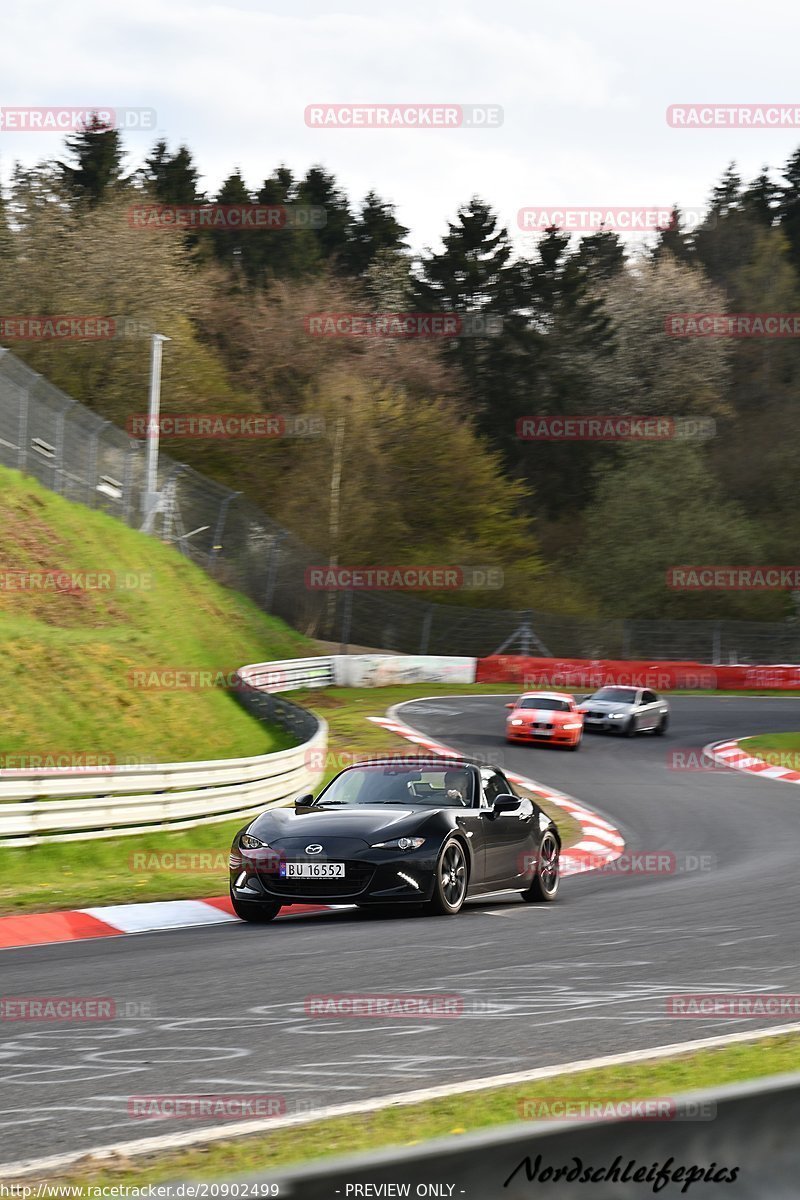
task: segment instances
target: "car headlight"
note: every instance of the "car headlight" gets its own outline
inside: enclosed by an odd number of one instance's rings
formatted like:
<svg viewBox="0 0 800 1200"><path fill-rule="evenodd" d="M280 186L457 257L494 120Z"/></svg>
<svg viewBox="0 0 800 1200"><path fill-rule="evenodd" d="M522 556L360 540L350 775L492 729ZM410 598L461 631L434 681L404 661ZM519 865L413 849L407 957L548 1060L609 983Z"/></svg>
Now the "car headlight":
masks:
<svg viewBox="0 0 800 1200"><path fill-rule="evenodd" d="M399 837L385 842L372 844L372 848L379 848L396 849L402 851L414 850L419 848L424 844L425 839L421 837Z"/></svg>
<svg viewBox="0 0 800 1200"><path fill-rule="evenodd" d="M239 846L245 849L255 849L267 847L267 843L248 834L242 834L239 839Z"/></svg>
<svg viewBox="0 0 800 1200"><path fill-rule="evenodd" d="M621 712L619 713L615 713L609 714L612 719L621 719L625 717L627 713Z"/></svg>
<svg viewBox="0 0 800 1200"><path fill-rule="evenodd" d="M524 724L524 720L517 718L512 718L509 723L515 726L520 726Z"/></svg>
<svg viewBox="0 0 800 1200"><path fill-rule="evenodd" d="M581 722L575 722L573 723L566 723L562 726L564 730L575 730L581 728Z"/></svg>

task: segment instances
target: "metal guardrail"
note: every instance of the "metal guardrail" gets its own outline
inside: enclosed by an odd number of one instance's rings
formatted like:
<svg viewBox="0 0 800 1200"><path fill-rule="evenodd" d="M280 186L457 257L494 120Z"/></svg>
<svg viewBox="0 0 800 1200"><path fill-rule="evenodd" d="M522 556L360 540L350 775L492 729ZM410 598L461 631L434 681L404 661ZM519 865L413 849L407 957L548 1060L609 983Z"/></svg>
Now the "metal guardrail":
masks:
<svg viewBox="0 0 800 1200"><path fill-rule="evenodd" d="M327 746L327 725L321 718L274 693L333 681L333 659L320 658L250 665L238 672L240 684L233 693L242 705L261 721L280 725L300 741L297 747L264 755L232 759L140 765L92 770L57 769L20 774L0 770L0 846L23 846L49 841L79 840L138 833L162 828L179 829L251 815L271 804L282 804L298 793L311 790L321 781Z"/></svg>
<svg viewBox="0 0 800 1200"><path fill-rule="evenodd" d="M800 1072L721 1088L696 1091L673 1098L674 1114L669 1120L595 1120L518 1123L477 1134L440 1139L410 1149L400 1148L362 1156L322 1160L313 1165L215 1181L222 1196L224 1185L240 1184L239 1195L280 1196L281 1200L333 1200L369 1196L450 1197L454 1200L527 1200L544 1194L556 1200L640 1200L652 1196L753 1200L796 1200L800 1190ZM711 1170L707 1181L694 1174L687 1189L687 1173L691 1168ZM658 1169L670 1174L666 1182L653 1186ZM177 1181L169 1186L166 1196L189 1194L180 1192ZM546 1093L546 1082L531 1086L531 1093ZM553 1169L566 1168L554 1179ZM725 1181L734 1168L734 1182ZM637 1181L635 1171L644 1168Z"/></svg>

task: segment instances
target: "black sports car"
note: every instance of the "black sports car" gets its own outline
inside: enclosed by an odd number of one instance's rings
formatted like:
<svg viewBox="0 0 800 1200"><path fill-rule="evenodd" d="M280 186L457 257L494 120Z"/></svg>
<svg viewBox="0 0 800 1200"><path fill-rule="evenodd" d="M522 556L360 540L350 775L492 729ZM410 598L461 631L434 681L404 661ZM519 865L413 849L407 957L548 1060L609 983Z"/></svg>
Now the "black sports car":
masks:
<svg viewBox="0 0 800 1200"><path fill-rule="evenodd" d="M554 901L559 883L560 834L554 823L533 801L516 795L502 771L456 759L403 757L375 760L346 768L327 785L315 800L310 794L297 797L294 809L274 808L259 815L235 836L230 854L230 890L233 909L244 921L270 922L285 905L321 902L327 905L423 905L427 912L442 915L457 914L466 898L515 890L527 901Z"/></svg>

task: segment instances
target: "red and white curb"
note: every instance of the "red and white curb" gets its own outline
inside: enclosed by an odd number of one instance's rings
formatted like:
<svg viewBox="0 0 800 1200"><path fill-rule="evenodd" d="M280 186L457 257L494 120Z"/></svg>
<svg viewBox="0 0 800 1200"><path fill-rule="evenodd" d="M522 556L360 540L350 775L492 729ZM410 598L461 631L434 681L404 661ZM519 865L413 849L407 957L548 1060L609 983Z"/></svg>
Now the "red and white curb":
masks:
<svg viewBox="0 0 800 1200"><path fill-rule="evenodd" d="M708 744L703 751L703 755L726 767L765 778L796 784L800 783L800 771L794 770L769 763L763 759L750 755L737 740Z"/></svg>
<svg viewBox="0 0 800 1200"><path fill-rule="evenodd" d="M125 935L239 922L226 895L207 899L146 902L74 910L0 917L0 950ZM329 905L295 905L279 915L278 920L290 919L308 914L334 911Z"/></svg>
<svg viewBox="0 0 800 1200"><path fill-rule="evenodd" d="M560 862L562 875L578 874L604 866L620 857L625 847L624 838L614 826L566 794L539 783L515 772L505 772L510 781L531 790L561 808L582 827L582 839L562 852ZM393 718L369 717L372 722L434 754L446 757L463 758L462 753Z"/></svg>

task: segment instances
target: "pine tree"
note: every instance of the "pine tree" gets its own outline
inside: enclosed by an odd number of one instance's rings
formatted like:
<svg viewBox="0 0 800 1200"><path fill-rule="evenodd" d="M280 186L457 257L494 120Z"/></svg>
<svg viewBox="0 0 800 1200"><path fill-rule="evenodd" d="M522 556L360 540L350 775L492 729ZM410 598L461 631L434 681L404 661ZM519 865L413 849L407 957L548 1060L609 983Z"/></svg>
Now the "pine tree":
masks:
<svg viewBox="0 0 800 1200"><path fill-rule="evenodd" d="M105 125L95 113L85 129L66 139L66 146L74 161L70 164L58 160L57 164L68 193L78 202L93 207L100 203L108 193L123 182L121 167L124 154L119 131Z"/></svg>
<svg viewBox="0 0 800 1200"><path fill-rule="evenodd" d="M781 227L789 242L791 262L800 271L800 147L789 159L782 173L785 183L780 190L779 203L779 217Z"/></svg>
<svg viewBox="0 0 800 1200"><path fill-rule="evenodd" d="M576 266L590 282L607 282L624 268L626 260L623 244L617 234L609 230L603 230L582 238L574 260Z"/></svg>
<svg viewBox="0 0 800 1200"><path fill-rule="evenodd" d="M247 230L229 230L222 228L216 228L209 233L214 255L220 261L242 273L251 281L259 271L258 250L255 240L265 231ZM214 203L221 206L237 206L252 205L253 199L238 167L222 184L215 199Z"/></svg>
<svg viewBox="0 0 800 1200"><path fill-rule="evenodd" d="M683 227L683 215L678 205L673 205L670 223L666 228L659 230L655 246L652 253L652 257L657 260L669 254L678 261L687 265L692 262L694 255L692 240Z"/></svg>
<svg viewBox="0 0 800 1200"><path fill-rule="evenodd" d="M472 399L472 405L483 428L492 427L502 435L507 428L497 429L497 407L515 409L515 382L521 379L520 363L536 340L523 313L526 301L524 268L512 261L512 249L507 230L501 226L489 206L475 196L468 204L460 209L454 222L449 222L441 251L424 256L413 278L414 306L419 312L457 314L475 329L481 319L487 331L502 326L502 330L483 337L470 334L444 339L443 350L459 364Z"/></svg>
<svg viewBox="0 0 800 1200"><path fill-rule="evenodd" d="M190 150L185 146L181 146L174 155L169 153L166 140L160 140L154 147L141 173L143 180L149 184L157 200L164 204L185 205L192 204L203 199L198 190L199 173L194 165Z"/></svg>
<svg viewBox="0 0 800 1200"><path fill-rule="evenodd" d="M280 228L268 229L257 235L251 253L258 266L261 279L294 279L318 273L322 263L322 252L314 230L299 221L300 207L297 202L297 186L292 171L282 164L264 182L256 197L258 204L273 207L284 207L287 211L287 223Z"/></svg>
<svg viewBox="0 0 800 1200"><path fill-rule="evenodd" d="M741 267L750 261L759 229L755 217L745 208L741 179L731 163L712 192L707 216L693 237L693 244L699 261L712 281L727 290L734 307L739 301L735 293L734 280Z"/></svg>
<svg viewBox="0 0 800 1200"><path fill-rule="evenodd" d="M407 248L406 237L409 230L398 222L394 214L394 206L381 200L374 191L369 191L351 228L349 244L344 261L349 272L357 276L363 275L382 251L400 251Z"/></svg>
<svg viewBox="0 0 800 1200"><path fill-rule="evenodd" d="M749 184L742 196L742 205L745 212L756 222L768 228L772 226L777 212L777 206L780 195L780 189L770 178L767 166L763 166L761 173Z"/></svg>
<svg viewBox="0 0 800 1200"><path fill-rule="evenodd" d="M337 184L334 176L328 173L320 166L313 166L297 187L297 202L301 205L321 207L326 212L325 226L315 231L315 236L324 259L344 273L346 269L346 259L353 220L347 199Z"/></svg>

